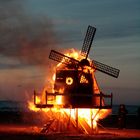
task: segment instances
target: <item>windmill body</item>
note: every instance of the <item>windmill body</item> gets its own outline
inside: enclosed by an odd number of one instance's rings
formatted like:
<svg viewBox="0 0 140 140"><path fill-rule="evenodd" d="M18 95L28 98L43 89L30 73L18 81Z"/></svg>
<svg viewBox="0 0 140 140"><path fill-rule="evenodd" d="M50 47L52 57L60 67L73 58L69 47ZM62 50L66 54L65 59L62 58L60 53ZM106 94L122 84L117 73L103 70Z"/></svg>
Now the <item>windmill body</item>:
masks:
<svg viewBox="0 0 140 140"><path fill-rule="evenodd" d="M112 94L110 95L103 94L100 90L95 77L95 71L99 71L109 75L113 77L117 78L119 74L119 70L99 62L95 60L89 61L88 57L93 40L96 32L96 28L91 26L88 26L88 27L81 52L81 55L80 53L82 59L78 60L74 58L68 56L54 50L51 50L49 57L51 59L60 63L62 65L56 68L56 73L54 85L54 92L49 94L46 90L46 103L44 104L37 104L35 99L35 103L36 107L42 108L49 107L54 107L55 104L60 105L63 108L111 108L112 106ZM60 102L57 104L56 99L58 98L56 97L61 97L61 104ZM111 99L110 100L109 104L106 105L105 100L107 98ZM52 97L52 98L55 101L50 103L49 104L48 99ZM35 95L36 97L36 92Z"/></svg>

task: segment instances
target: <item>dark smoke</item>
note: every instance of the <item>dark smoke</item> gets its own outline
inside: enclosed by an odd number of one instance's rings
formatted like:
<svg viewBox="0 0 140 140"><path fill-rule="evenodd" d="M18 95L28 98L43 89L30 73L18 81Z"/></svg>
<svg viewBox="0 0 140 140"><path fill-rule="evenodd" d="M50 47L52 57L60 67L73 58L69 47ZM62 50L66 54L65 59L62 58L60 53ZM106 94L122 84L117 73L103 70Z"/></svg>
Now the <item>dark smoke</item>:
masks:
<svg viewBox="0 0 140 140"><path fill-rule="evenodd" d="M15 59L16 59L21 62L20 63L28 65L46 66L50 60L49 61L48 57L50 50L55 48L57 43L55 35L53 31L53 26L51 22L46 16L38 17L33 17L29 14L26 13L23 5L22 1L18 0L2 0L0 6L0 55Z"/></svg>
<svg viewBox="0 0 140 140"><path fill-rule="evenodd" d="M20 100L24 101L31 98L33 94L33 89L41 90L45 85L49 83L53 72L53 68L55 63L48 58L51 49L56 49L58 42L56 38L56 34L55 34L53 29L53 25L50 19L45 15L39 17L36 15L32 15L25 10L24 3L26 3L26 0L1 0L0 3L0 72L1 70L0 77L1 77L0 84L0 91L1 93L0 98L6 100Z"/></svg>

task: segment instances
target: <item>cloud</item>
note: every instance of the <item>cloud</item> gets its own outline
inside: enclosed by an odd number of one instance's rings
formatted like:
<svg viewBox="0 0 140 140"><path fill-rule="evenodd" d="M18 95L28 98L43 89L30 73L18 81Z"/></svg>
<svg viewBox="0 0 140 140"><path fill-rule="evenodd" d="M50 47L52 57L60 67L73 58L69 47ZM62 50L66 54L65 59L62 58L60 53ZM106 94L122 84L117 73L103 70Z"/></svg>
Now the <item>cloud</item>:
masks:
<svg viewBox="0 0 140 140"><path fill-rule="evenodd" d="M8 69L8 70L13 69L17 69L25 67L25 65L21 64L23 65L19 64L8 64L0 63L0 69L5 69L3 70Z"/></svg>

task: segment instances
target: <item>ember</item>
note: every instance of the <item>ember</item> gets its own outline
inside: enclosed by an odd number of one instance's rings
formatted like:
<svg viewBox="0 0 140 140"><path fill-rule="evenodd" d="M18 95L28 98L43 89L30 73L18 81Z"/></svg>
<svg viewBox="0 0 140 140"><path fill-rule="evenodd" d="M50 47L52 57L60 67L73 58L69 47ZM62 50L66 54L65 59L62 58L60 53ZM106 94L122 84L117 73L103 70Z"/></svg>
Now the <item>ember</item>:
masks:
<svg viewBox="0 0 140 140"><path fill-rule="evenodd" d="M73 48L70 53L62 54L53 50L52 49L49 58L59 62L59 63L56 67L56 72L52 77L53 81L53 85L51 91L46 91L47 87L45 87L41 96L36 95L36 92L34 92L34 103L29 102L29 108L34 111L39 111L41 107L41 110L50 118L54 120L49 123L49 127L46 127L46 132L51 126L53 130L63 131L68 130L68 128L73 126L76 129L88 134L92 132L97 129L97 123L99 119L103 119L105 117L111 112L112 102L112 94L110 95L103 94L100 90L98 85L94 74L97 70L109 75L117 78L119 74L119 70L106 65L96 61L95 60L91 61L88 57L89 52L96 30L97 29L89 25L86 35L83 46L81 52L75 51ZM110 103L106 102L106 98L110 100ZM58 121L60 125L59 127ZM61 125L61 130L60 128Z"/></svg>

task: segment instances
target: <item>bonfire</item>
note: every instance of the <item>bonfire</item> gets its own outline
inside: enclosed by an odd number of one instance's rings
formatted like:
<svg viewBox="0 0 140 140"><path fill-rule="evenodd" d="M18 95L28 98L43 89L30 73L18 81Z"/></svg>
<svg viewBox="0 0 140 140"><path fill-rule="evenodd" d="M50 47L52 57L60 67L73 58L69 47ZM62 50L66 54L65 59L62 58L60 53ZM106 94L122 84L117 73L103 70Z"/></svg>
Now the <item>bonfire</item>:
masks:
<svg viewBox="0 0 140 140"><path fill-rule="evenodd" d="M43 130L45 132L53 131L66 132L64 131L74 132L74 131L88 134L92 133L96 131L98 127L98 120L105 118L111 112L112 104L112 94L108 95L101 92L96 79L95 76L96 69L97 70L114 77L117 78L119 74L119 70L106 65L97 61L93 60L91 61L88 57L89 51L96 31L96 27L89 26L86 35L81 52L73 49L65 54L60 53L56 51L52 50L51 51L49 58L59 62L56 66L54 74L52 75L51 88L46 85L41 94L34 93L34 102L29 102L29 106L30 110L35 111L41 111L45 114L48 119L48 123L45 126ZM107 102L109 98L109 103Z"/></svg>

